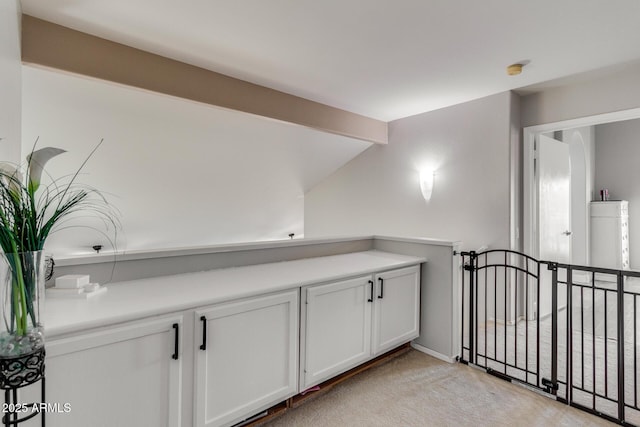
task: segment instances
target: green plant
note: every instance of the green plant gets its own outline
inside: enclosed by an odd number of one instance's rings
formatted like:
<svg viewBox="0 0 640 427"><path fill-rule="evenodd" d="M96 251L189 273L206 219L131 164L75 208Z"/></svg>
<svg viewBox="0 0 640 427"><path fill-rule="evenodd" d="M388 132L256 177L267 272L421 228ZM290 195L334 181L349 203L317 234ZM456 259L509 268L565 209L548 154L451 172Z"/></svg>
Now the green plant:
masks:
<svg viewBox="0 0 640 427"><path fill-rule="evenodd" d="M9 300L4 306L4 314L6 330L12 334L25 335L28 331L30 318L32 327L37 324L37 307L33 307L37 290L35 282L37 263L21 254L42 250L49 235L74 214L88 211L102 219L105 224L113 224L114 234L117 227L117 216L101 193L94 189L76 182L81 171L103 141L100 141L74 174L51 180L50 184L40 186L45 164L53 158L65 152L65 150L49 147L33 150L26 158L26 165L24 177L19 167L8 163L0 163L0 245L10 269L11 292L4 297Z"/></svg>

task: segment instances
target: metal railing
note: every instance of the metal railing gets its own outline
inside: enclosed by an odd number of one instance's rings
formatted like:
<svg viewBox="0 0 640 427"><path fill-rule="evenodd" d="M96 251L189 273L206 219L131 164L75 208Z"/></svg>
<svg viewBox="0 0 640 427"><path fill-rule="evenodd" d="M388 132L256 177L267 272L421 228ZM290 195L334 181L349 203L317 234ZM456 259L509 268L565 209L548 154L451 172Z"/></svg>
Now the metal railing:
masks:
<svg viewBox="0 0 640 427"><path fill-rule="evenodd" d="M483 368L492 375L539 390L560 401L623 425L640 425L638 367L640 322L638 310L640 303L640 272L592 267L537 260L525 254L508 250L491 250L479 253L463 251L462 300L462 352L459 361Z"/></svg>

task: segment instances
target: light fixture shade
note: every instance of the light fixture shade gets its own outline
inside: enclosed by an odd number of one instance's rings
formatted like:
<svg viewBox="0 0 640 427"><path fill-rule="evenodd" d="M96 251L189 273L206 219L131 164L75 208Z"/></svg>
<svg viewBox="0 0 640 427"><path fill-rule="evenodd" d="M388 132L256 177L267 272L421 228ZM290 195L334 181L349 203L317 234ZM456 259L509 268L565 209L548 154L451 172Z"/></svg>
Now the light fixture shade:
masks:
<svg viewBox="0 0 640 427"><path fill-rule="evenodd" d="M431 197L433 189L434 183L434 178L435 172L432 170L424 170L420 172L420 186L423 198L427 201L429 201Z"/></svg>

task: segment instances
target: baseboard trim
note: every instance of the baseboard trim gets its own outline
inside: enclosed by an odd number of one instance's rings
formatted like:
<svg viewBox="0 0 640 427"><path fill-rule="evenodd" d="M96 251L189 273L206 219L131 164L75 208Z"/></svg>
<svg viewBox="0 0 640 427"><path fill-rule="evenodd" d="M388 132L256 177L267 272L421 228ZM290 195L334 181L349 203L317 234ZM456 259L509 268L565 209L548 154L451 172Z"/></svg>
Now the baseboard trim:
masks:
<svg viewBox="0 0 640 427"><path fill-rule="evenodd" d="M419 351L431 356L449 363L453 363L455 362L455 358L451 357L445 355L425 347L415 343L411 343L411 347Z"/></svg>

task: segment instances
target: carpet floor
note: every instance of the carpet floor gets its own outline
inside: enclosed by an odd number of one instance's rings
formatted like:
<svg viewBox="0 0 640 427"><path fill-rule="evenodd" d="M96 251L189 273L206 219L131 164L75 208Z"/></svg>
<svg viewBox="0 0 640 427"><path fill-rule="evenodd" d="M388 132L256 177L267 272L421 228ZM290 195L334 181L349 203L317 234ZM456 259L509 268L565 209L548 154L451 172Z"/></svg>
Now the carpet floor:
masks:
<svg viewBox="0 0 640 427"><path fill-rule="evenodd" d="M479 370L457 363L447 363L413 350L404 355L356 376L268 423L268 427L305 426L405 426L409 427L430 426L611 426L616 425L605 420L560 403L524 388L493 377Z"/></svg>

